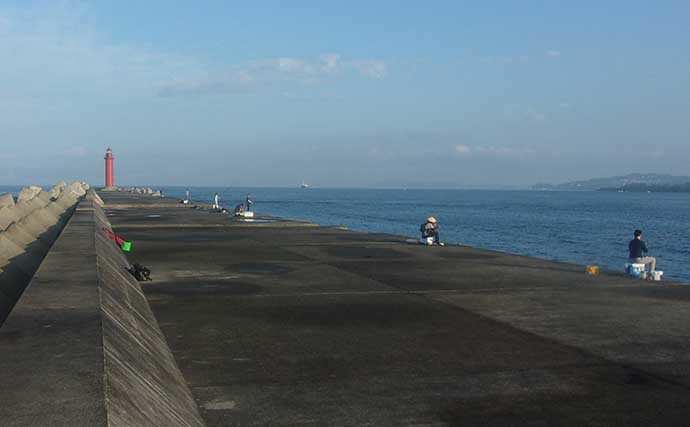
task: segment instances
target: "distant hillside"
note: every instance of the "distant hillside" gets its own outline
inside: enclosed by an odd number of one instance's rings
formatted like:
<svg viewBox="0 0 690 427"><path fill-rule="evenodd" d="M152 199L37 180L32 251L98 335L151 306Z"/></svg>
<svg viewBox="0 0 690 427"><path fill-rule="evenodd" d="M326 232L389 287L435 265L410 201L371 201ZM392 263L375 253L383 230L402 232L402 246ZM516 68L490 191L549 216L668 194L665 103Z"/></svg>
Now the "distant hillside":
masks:
<svg viewBox="0 0 690 427"><path fill-rule="evenodd" d="M690 182L686 182L688 183L674 185L648 184L637 184L639 183L628 184L621 187L611 188L603 188L599 191L644 192L665 192L686 193L690 193Z"/></svg>
<svg viewBox="0 0 690 427"><path fill-rule="evenodd" d="M647 191L647 187L651 187L656 189L648 191L663 191L659 188L666 187L672 187L676 186L680 188L686 186L690 183L690 177L686 176L677 176L662 174L631 174L629 175L569 182L555 185L551 184L537 184L531 188L535 190L583 191L612 190L635 191ZM646 190L639 190L644 187Z"/></svg>

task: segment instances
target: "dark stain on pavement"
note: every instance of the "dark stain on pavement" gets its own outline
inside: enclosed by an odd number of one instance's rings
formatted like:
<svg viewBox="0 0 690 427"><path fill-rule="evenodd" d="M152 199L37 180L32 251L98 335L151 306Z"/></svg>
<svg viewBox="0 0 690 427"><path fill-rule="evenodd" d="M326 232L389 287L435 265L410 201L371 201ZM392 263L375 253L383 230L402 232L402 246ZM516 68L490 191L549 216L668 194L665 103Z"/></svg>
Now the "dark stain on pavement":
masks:
<svg viewBox="0 0 690 427"><path fill-rule="evenodd" d="M242 282L222 280L215 281L211 280L199 281L165 283L158 284L154 283L144 285L146 294L158 294L176 296L227 295L229 296L240 295L251 295L259 293L263 288L259 285Z"/></svg>
<svg viewBox="0 0 690 427"><path fill-rule="evenodd" d="M284 274L293 271L294 269L290 267L280 264L272 263L243 263L236 266L229 267L229 270L233 271L237 271L244 274Z"/></svg>
<svg viewBox="0 0 690 427"><path fill-rule="evenodd" d="M259 317L277 324L283 324L287 323L308 326L356 328L363 327L385 327L396 328L403 324L423 322L428 325L447 318L447 314L439 310L425 309L417 305L387 302L361 304L355 303L351 304L343 302L337 303L318 303L299 305L285 305L268 307L246 314L252 317Z"/></svg>
<svg viewBox="0 0 690 427"><path fill-rule="evenodd" d="M388 259L402 258L407 256L406 255L389 248L369 247L358 247L341 246L337 247L329 247L324 250L329 254L333 256L345 258L365 258Z"/></svg>

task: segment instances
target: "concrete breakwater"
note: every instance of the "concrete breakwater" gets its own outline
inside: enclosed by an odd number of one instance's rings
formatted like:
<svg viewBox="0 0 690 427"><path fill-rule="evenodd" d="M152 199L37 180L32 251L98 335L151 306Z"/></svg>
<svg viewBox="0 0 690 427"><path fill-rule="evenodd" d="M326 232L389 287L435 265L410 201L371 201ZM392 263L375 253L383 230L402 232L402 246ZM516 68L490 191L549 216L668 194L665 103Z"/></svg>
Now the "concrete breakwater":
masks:
<svg viewBox="0 0 690 427"><path fill-rule="evenodd" d="M686 425L690 415L690 371L687 364L690 287L669 282L645 283L614 274L584 275L584 267L453 245L434 247L408 244L403 236L353 232L286 221L264 222L237 221L210 209L193 209L174 200L126 193L101 193L113 230L135 243L131 258L151 268L153 281L141 285L208 426L249 425L562 425Z"/></svg>
<svg viewBox="0 0 690 427"><path fill-rule="evenodd" d="M16 202L11 194L0 195L0 327L4 321L50 248L71 215L76 204L86 193L89 186L83 183L75 182L69 185L61 181L48 191L34 185L20 190Z"/></svg>
<svg viewBox="0 0 690 427"><path fill-rule="evenodd" d="M128 262L123 252L107 236L103 230L111 227L96 193L90 189L76 209L0 331L0 372L11 372L0 389L0 418L3 426L176 426L195 427L203 425L195 402L182 376L138 283L126 270Z"/></svg>

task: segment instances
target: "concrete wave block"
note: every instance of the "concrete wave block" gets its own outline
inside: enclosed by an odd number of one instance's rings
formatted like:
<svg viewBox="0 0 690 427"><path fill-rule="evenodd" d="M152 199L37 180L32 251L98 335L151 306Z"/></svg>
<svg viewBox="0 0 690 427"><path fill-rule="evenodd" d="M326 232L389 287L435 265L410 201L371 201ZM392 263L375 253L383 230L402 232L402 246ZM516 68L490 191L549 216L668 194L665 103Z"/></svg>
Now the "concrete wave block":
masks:
<svg viewBox="0 0 690 427"><path fill-rule="evenodd" d="M52 215L49 211L44 208L39 208L17 222L22 226L22 227L37 238L41 237L57 223L58 218Z"/></svg>
<svg viewBox="0 0 690 427"><path fill-rule="evenodd" d="M78 197L84 196L86 194L86 190L84 189L82 184L79 182L73 182L64 189L64 192L70 192L77 196Z"/></svg>
<svg viewBox="0 0 690 427"><path fill-rule="evenodd" d="M0 208L0 232L5 230L9 225L16 221L20 219L20 216L18 210L14 206L10 207Z"/></svg>
<svg viewBox="0 0 690 427"><path fill-rule="evenodd" d="M36 240L42 234L47 231L47 227L42 224L32 213L24 218L20 219L16 224L20 225L22 229L29 234Z"/></svg>
<svg viewBox="0 0 690 427"><path fill-rule="evenodd" d="M19 255L24 252L24 247L19 245L16 243L3 233L0 233L0 258L5 260L5 265L11 261L15 257Z"/></svg>
<svg viewBox="0 0 690 427"><path fill-rule="evenodd" d="M35 211L28 217L21 220L20 222L29 220L34 221L46 228L38 237L42 241L51 246L57 238L61 230L62 226L60 222L60 216L57 216L52 213L46 208L42 208Z"/></svg>
<svg viewBox="0 0 690 427"><path fill-rule="evenodd" d="M54 186L52 188L49 192L50 195L53 200L57 199L59 197L63 190L67 185L64 181L61 181Z"/></svg>
<svg viewBox="0 0 690 427"><path fill-rule="evenodd" d="M73 194L73 193L64 191L59 198L53 202L64 209L68 209L74 206L78 201L78 197Z"/></svg>
<svg viewBox="0 0 690 427"><path fill-rule="evenodd" d="M16 214L18 218L22 218L34 211L34 210L44 206L43 202L39 199L32 199L30 200L20 201L15 205L14 209L16 210Z"/></svg>
<svg viewBox="0 0 690 427"><path fill-rule="evenodd" d="M18 196L18 202L24 201L28 201L32 199L39 193L42 191L42 187L34 186L32 185L21 190Z"/></svg>
<svg viewBox="0 0 690 427"><path fill-rule="evenodd" d="M40 191L34 198L35 200L39 200L43 205L44 206L52 202L52 198L49 192L44 191Z"/></svg>
<svg viewBox="0 0 690 427"><path fill-rule="evenodd" d="M38 267L49 248L41 242L35 241L26 246L22 246L16 239L18 239L17 235L11 236L6 232L0 235L0 244L3 248L2 250L10 256L7 256L8 263L3 268L7 276L11 278L10 283L21 282L22 286L26 284Z"/></svg>
<svg viewBox="0 0 690 427"><path fill-rule="evenodd" d="M21 225L17 222L13 222L3 233L3 235L14 242L17 245L23 248L27 248L29 244L35 241L37 236L33 235L32 232L27 230Z"/></svg>
<svg viewBox="0 0 690 427"><path fill-rule="evenodd" d="M12 194L7 193L7 194L0 195L0 208L6 207L10 207L15 205L15 202L13 197Z"/></svg>
<svg viewBox="0 0 690 427"><path fill-rule="evenodd" d="M66 209L62 207L58 204L54 202L52 202L48 204L44 208L57 218L60 219L61 216L65 213Z"/></svg>

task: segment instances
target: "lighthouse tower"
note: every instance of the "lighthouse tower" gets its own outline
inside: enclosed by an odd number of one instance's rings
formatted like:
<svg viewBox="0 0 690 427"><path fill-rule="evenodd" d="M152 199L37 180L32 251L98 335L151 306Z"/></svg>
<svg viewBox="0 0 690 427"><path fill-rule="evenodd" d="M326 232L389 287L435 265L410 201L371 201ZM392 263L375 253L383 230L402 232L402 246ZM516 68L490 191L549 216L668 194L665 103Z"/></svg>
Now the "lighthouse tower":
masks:
<svg viewBox="0 0 690 427"><path fill-rule="evenodd" d="M112 150L109 146L106 151L105 158L105 189L112 189L115 187L114 178L114 158Z"/></svg>

